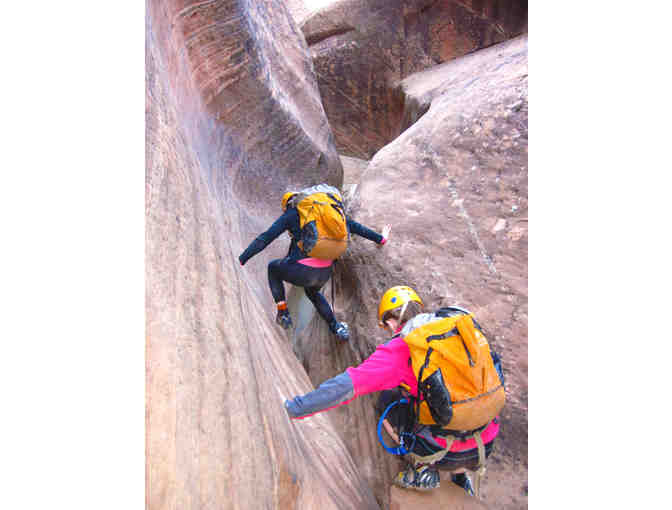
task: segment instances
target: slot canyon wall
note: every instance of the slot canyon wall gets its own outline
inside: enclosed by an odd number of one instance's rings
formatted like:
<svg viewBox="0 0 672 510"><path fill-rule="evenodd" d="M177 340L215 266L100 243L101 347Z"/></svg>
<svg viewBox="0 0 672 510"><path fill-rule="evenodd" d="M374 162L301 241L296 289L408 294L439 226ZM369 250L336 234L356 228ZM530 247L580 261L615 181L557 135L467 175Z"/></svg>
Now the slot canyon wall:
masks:
<svg viewBox="0 0 672 510"><path fill-rule="evenodd" d="M369 52L353 57L354 66L333 69L354 84L366 79L394 99L395 108L372 109L355 122L332 114L339 105L324 88L346 91L343 82L327 84L316 45L329 41L333 59L351 43L337 38L375 30L366 24L377 3L338 1L315 12L305 2L148 0L146 27L146 506L151 509L186 508L404 508L415 503L389 489L399 461L384 453L375 436L374 396L361 397L345 407L292 423L281 406L284 398L308 392L323 380L364 359L383 338L374 323L379 293L395 283L414 285L429 307L456 302L473 311L504 358L509 396L500 439L483 484L484 502L489 508L523 508L527 500L527 35L510 38L527 25L526 13L497 2L385 2L385 19L408 24L411 8L434 12L434 23L452 20L457 33L468 33L466 18L454 15L455 9L494 15L505 35L483 21L482 37L473 44L435 43L427 36L445 31L406 29L405 39L439 57L420 59L412 51L407 58L410 64L381 81L368 68ZM248 243L277 217L283 191L321 182L343 187L351 216L379 232L385 222L394 225L389 245L380 250L366 240L354 238L345 257L337 263L333 284L337 316L351 324L352 340L339 345L319 319L307 315L305 327L289 337L274 324L274 307L266 281L266 264L286 253L288 240L284 235L241 268L237 258ZM480 508L482 503L450 493L443 494L458 506ZM289 295L293 314L299 309L302 293L293 288ZM353 30L323 28L326 21L358 26ZM348 98L369 109L364 92ZM359 139L357 150L348 150L349 139ZM332 8L342 17L324 16ZM324 289L331 302L331 282Z"/></svg>

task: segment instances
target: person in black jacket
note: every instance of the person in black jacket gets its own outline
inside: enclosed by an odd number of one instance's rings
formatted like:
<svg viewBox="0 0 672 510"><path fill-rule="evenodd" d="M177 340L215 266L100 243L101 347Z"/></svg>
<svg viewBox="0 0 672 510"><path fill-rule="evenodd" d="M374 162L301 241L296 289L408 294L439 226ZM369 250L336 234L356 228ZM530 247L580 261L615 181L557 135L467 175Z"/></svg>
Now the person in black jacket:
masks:
<svg viewBox="0 0 672 510"><path fill-rule="evenodd" d="M320 290L331 276L333 261L307 257L301 250L297 244L301 239L299 215L291 200L298 193L290 191L283 196L282 203L283 213L271 226L268 230L258 236L243 252L238 258L242 266L252 257L261 251L285 231L289 231L291 238L289 249L285 258L272 260L268 266L268 277L270 289L277 306L276 322L287 330L292 324L285 298L284 281L304 288L306 294L313 304L319 314L327 323L331 332L344 341L349 340L349 331L347 323L337 321L330 306ZM347 231L375 242L382 247L386 242L391 228L387 224L380 235L346 216Z"/></svg>

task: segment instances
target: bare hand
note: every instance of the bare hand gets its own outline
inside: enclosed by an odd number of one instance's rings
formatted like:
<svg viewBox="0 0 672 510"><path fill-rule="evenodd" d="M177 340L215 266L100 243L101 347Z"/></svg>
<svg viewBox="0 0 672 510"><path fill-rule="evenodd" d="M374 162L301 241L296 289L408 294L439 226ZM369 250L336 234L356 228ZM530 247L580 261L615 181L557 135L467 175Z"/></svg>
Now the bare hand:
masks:
<svg viewBox="0 0 672 510"><path fill-rule="evenodd" d="M386 243L389 238L389 235L391 230L391 226L388 224L389 225L385 225L383 229L381 234ZM381 246L383 245L379 245L379 247Z"/></svg>
<svg viewBox="0 0 672 510"><path fill-rule="evenodd" d="M398 444L400 444L399 436L398 436L394 430L393 426L389 423L387 419L384 419L383 422L384 428L385 426L386 431L394 441Z"/></svg>

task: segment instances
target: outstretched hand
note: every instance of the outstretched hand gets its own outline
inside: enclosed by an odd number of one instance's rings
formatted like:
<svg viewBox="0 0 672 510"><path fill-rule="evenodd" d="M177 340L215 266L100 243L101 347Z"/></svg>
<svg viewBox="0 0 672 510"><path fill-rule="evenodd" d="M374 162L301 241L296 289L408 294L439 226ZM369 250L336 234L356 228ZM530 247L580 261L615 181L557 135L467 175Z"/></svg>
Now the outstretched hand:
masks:
<svg viewBox="0 0 672 510"><path fill-rule="evenodd" d="M391 230L391 226L388 224L383 227L381 235L386 242L389 238L389 235ZM384 245L380 244L379 247L381 247Z"/></svg>

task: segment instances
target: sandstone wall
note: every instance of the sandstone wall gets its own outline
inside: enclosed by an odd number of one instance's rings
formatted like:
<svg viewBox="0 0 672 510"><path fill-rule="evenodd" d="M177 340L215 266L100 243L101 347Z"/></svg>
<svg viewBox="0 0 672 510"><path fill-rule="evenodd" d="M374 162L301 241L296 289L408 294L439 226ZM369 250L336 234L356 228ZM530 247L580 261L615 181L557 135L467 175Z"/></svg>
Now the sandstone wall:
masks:
<svg viewBox="0 0 672 510"><path fill-rule="evenodd" d="M146 192L146 290L147 508L384 508L400 499L390 499L389 482L399 465L377 445L372 396L358 399L348 406L291 424L282 407L283 398L302 393L369 355L382 338L375 324L375 309L381 291L402 281L416 287L429 306L457 302L473 310L505 358L510 400L505 412L501 445L484 484L486 502L496 508L519 508L525 504L516 484L527 477L527 37L437 66L430 58L403 81L398 63L389 77L367 73L373 89L384 79L383 95L395 98L394 124L375 114L356 128L363 150L346 151L363 159L340 157L336 149L341 122L331 117L314 46L338 40L352 31L336 32L318 41L302 34L283 1L147 1ZM286 189L323 182L343 184L343 166L353 170L347 182L350 212L363 223L379 231L386 222L394 225L390 244L380 251L370 241L354 238L348 254L336 266L334 301L337 314L351 324L353 337L348 344L337 343L320 320L309 317L298 335L288 337L273 323L274 309L266 279L266 263L285 254L288 239L284 236L241 268L236 256L278 216L280 196ZM400 13L392 2L379 5L382 13L397 12L407 25L410 16L443 6L446 2L417 2ZM460 8L484 16L489 2L459 2ZM297 311L301 292L291 291L291 303ZM344 94L348 81L333 85ZM381 46L398 40L379 37ZM382 148L367 164L374 147ZM331 283L324 289L331 302Z"/></svg>
<svg viewBox="0 0 672 510"><path fill-rule="evenodd" d="M146 506L151 509L226 508L379 508L328 416L296 424L289 421L281 403L285 397L310 390L311 384L272 320L271 300L265 282L265 262L283 252L279 243L242 269L236 255L277 215L280 196L287 185L326 181L340 185L342 170L321 105L305 42L283 5L272 2L215 2L149 1L147 10L146 187L146 420Z"/></svg>
<svg viewBox="0 0 672 510"><path fill-rule="evenodd" d="M310 46L323 102L334 133L339 152L345 155L367 159L401 133L403 98L396 89L397 82L412 74L471 52L506 40L527 30L527 0L405 0L391 2L387 0L337 0L307 16L303 14L301 27Z"/></svg>
<svg viewBox="0 0 672 510"><path fill-rule="evenodd" d="M383 292L392 285L408 284L417 290L429 310L454 303L472 311L486 332L494 349L503 355L509 400L502 414L502 431L482 489L487 503L496 508L519 508L526 504L527 464L527 148L528 93L527 88L528 36L522 36L410 76L399 85L407 106L421 110L415 123L376 154L359 177L347 210L356 220L379 230L386 224L393 225L390 240L382 250L362 238L353 237L346 255L336 264L335 303L338 314L350 322L353 339L345 346L331 340L326 344L314 344L309 338L320 334L316 329L296 341L303 364L315 385L372 354L377 344L387 339L376 325L377 304ZM377 444L373 406L378 395L361 397L348 406L330 411L352 454L362 458L361 468L380 501L388 501L386 490L401 464Z"/></svg>

